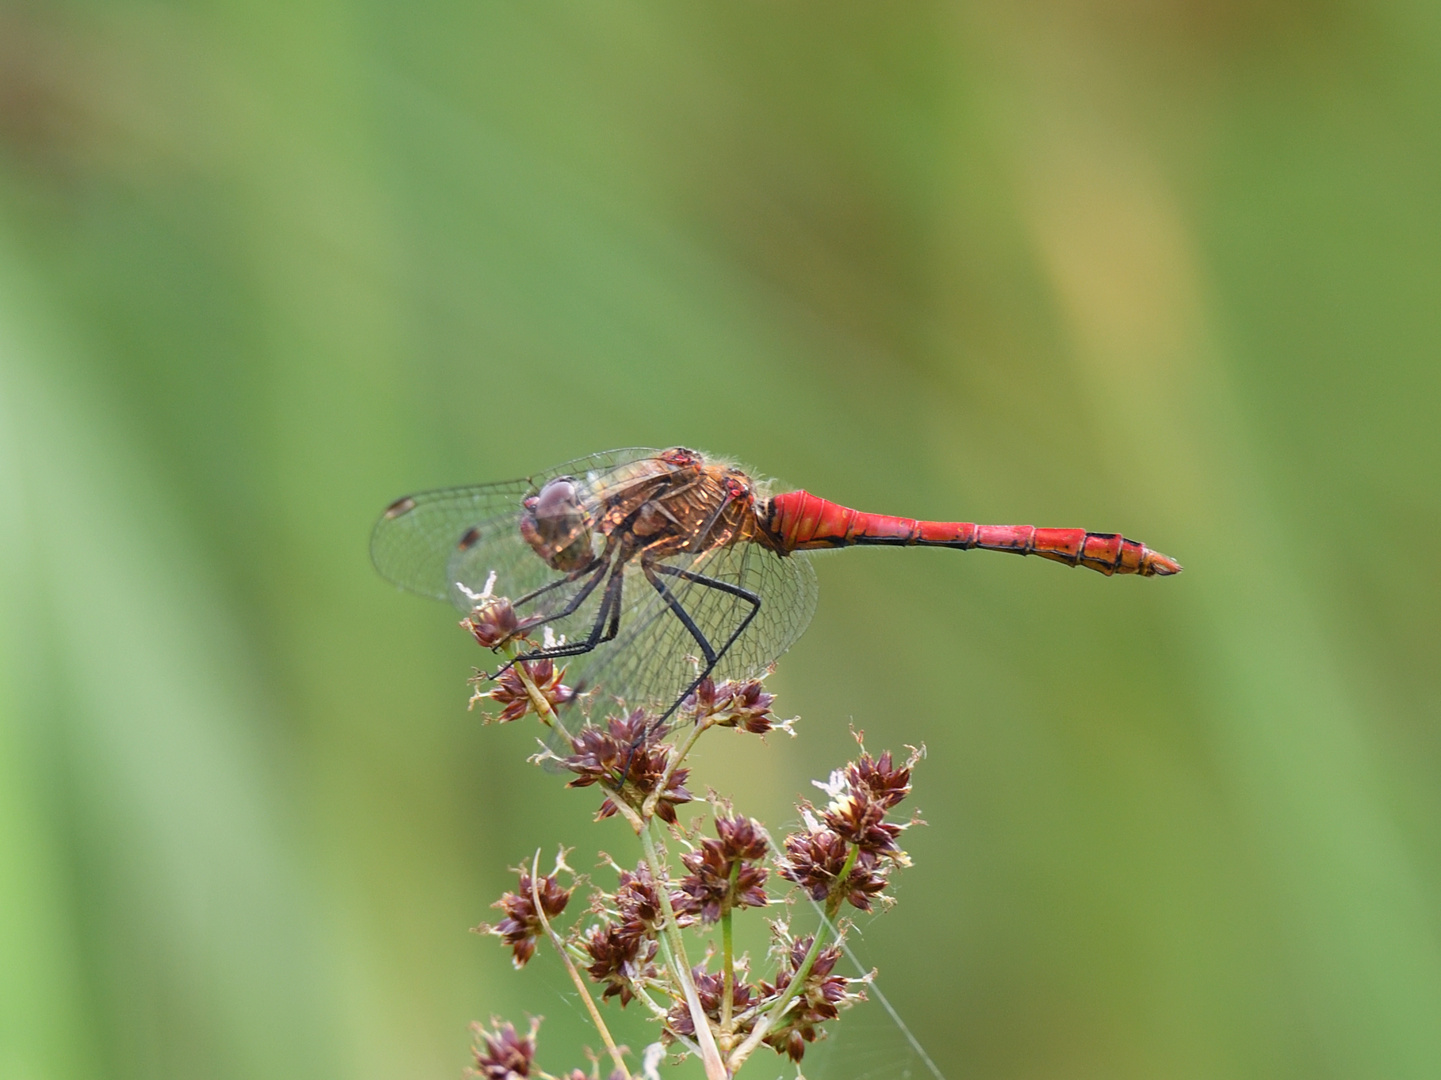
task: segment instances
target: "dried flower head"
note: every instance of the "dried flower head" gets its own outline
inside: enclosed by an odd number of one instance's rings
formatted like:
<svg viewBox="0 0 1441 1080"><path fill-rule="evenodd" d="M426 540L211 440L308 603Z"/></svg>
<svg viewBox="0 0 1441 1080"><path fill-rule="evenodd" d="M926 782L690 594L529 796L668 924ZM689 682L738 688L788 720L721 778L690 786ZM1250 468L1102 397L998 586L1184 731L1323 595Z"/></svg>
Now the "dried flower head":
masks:
<svg viewBox="0 0 1441 1080"><path fill-rule="evenodd" d="M801 1061L807 1043L815 1041L820 1034L820 1025L839 1016L839 1010L865 998L863 992L851 989L851 981L833 973L842 951L834 945L818 951L784 1019L764 1040L778 1053L784 1053L797 1062ZM778 997L786 991L802 966L813 943L812 936L793 940L773 983L761 982L760 991L766 999Z"/></svg>
<svg viewBox="0 0 1441 1080"><path fill-rule="evenodd" d="M887 750L874 760L865 750L862 744L862 753L856 761L848 764L845 771L851 791L867 791L873 800L889 810L901 802L911 791L910 781L912 772L923 751L918 749L913 751L911 757L902 765L894 765L891 752Z"/></svg>
<svg viewBox="0 0 1441 1080"><path fill-rule="evenodd" d="M663 909L650 868L642 859L633 871L618 869L619 885L611 898L617 912L622 932L634 938L653 936L658 932Z"/></svg>
<svg viewBox="0 0 1441 1080"><path fill-rule="evenodd" d="M686 698L682 704L683 711L697 723L708 721L711 726L738 727L756 734L763 734L777 727L784 727L789 731L789 722L778 721L769 713L776 696L763 690L761 680L727 681L717 684L707 675Z"/></svg>
<svg viewBox="0 0 1441 1080"><path fill-rule="evenodd" d="M514 966L521 969L535 952L535 939L545 931L536 908L534 897L539 896L541 908L548 920L557 917L568 904L572 892L560 885L554 874L533 878L530 872L524 869L518 869L519 882L517 892L507 892L491 906L504 910L505 917L495 926L483 924L475 929L479 932L497 936L512 949Z"/></svg>
<svg viewBox="0 0 1441 1080"><path fill-rule="evenodd" d="M520 627L519 620L509 600L504 598L486 600L479 603L459 625L470 632L479 644L487 648L496 649L504 645L517 635Z"/></svg>
<svg viewBox="0 0 1441 1080"><path fill-rule="evenodd" d="M723 973L707 973L701 964L692 969L692 977L702 1009L708 1018L716 1022L720 1021L724 982ZM743 1035L754 1026L755 1014L742 1016L757 1000L756 988L744 981L745 969L738 965L733 970L733 1015L736 1019L736 1031ZM665 1023L669 1033L691 1038L696 1034L693 1018L684 1002L678 1002L668 1012Z"/></svg>
<svg viewBox="0 0 1441 1080"><path fill-rule="evenodd" d="M531 1075L536 1051L536 1034L540 1023L539 1018L532 1020L529 1032L524 1036L519 1035L512 1024L492 1019L489 1030L479 1023L471 1025L476 1037L473 1052L476 1064L472 1074L490 1080L523 1080Z"/></svg>
<svg viewBox="0 0 1441 1080"><path fill-rule="evenodd" d="M693 795L683 787L690 770L681 768L670 771L669 766L674 748L660 741L667 730L656 725L648 713L638 709L626 715L607 717L604 730L587 723L572 742L573 754L559 759L562 767L578 775L568 786L583 787L598 783L636 803L642 802L664 782L666 787L657 800L656 814L669 824L676 821L676 806L692 801ZM606 798L597 817L604 818L618 812L611 798Z"/></svg>
<svg viewBox="0 0 1441 1080"><path fill-rule="evenodd" d="M859 795L847 792L827 805L820 813L821 820L845 840L867 851L888 854L900 853L901 849L895 841L906 826L885 821L886 808L863 793Z"/></svg>
<svg viewBox="0 0 1441 1080"><path fill-rule="evenodd" d="M682 862L690 872L679 884L680 893L675 902L676 910L700 915L702 922L709 924L717 921L725 911L739 908L767 906L768 900L764 887L768 871L757 864L769 851L766 833L757 821L743 816L717 816L714 823L719 839L704 839L697 848L681 857Z"/></svg>
<svg viewBox="0 0 1441 1080"><path fill-rule="evenodd" d="M916 750L904 764L896 766L889 750L872 759L862 745L860 758L832 774L827 783L816 784L832 798L819 816L829 828L863 850L888 856L904 864L907 858L897 843L898 836L908 827L907 823L896 823L886 820L887 813L901 802L910 792L911 772L922 751Z"/></svg>
<svg viewBox="0 0 1441 1080"><path fill-rule="evenodd" d="M580 943L592 960L586 969L593 980L605 984L602 998L618 997L623 1008L633 999L637 982L655 975L657 971L653 963L658 947L656 940L630 933L626 924L603 922L592 927Z"/></svg>
<svg viewBox="0 0 1441 1080"><path fill-rule="evenodd" d="M872 899L881 895L888 881L889 866L872 851L857 851L847 872L846 865L851 856L851 846L843 837L827 828L814 826L789 835L784 840L785 857L779 861L778 869L782 877L800 886L814 901L821 902L837 897L864 911L870 911Z"/></svg>
<svg viewBox="0 0 1441 1080"><path fill-rule="evenodd" d="M561 682L565 669L557 667L548 659L513 663L495 677L481 673L470 681L478 688L469 701L472 709L477 702L488 700L503 707L495 720L503 723L513 721L537 710L536 701L525 684L527 677L538 695L553 712L575 698L575 690ZM489 689L481 691L480 687L488 683L492 684Z"/></svg>

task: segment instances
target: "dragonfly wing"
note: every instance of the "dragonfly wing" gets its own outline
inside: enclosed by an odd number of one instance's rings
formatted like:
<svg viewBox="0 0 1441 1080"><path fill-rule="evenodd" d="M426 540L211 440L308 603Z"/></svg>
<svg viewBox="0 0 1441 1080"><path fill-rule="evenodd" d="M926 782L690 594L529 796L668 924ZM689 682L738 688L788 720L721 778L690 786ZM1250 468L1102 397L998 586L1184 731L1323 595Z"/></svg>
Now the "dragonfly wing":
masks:
<svg viewBox="0 0 1441 1080"><path fill-rule="evenodd" d="M655 456L663 452L658 448L630 447L597 453L574 459L546 470L530 478L539 487L550 479L561 476L572 476L584 481L594 481L617 469L643 459Z"/></svg>
<svg viewBox="0 0 1441 1080"><path fill-rule="evenodd" d="M382 516L372 532L371 553L374 564L385 578L410 591L436 599L449 600L465 611L471 605L458 584L474 592L483 591L491 569L505 579L496 581L495 595L519 596L561 576L539 559L520 536L517 525L522 501L557 476L575 476L591 489L603 489L607 474L659 452L648 448L625 448L579 458L518 480L426 491L397 500Z"/></svg>
<svg viewBox="0 0 1441 1080"><path fill-rule="evenodd" d="M523 498L532 490L529 479L506 482L429 491L405 497L392 504L376 524L371 537L371 557L378 571L390 581L413 592L438 599L450 599L455 581L451 565L462 550L489 545L504 534L520 538L516 525ZM468 580L464 583L473 588L483 587L483 579L479 586Z"/></svg>
<svg viewBox="0 0 1441 1080"><path fill-rule="evenodd" d="M814 569L805 556L780 556L758 544L743 543L693 556L676 556L659 564L676 572L657 575L718 658L711 674L717 679L757 677L794 643L807 626L815 608L817 590ZM618 639L597 651L583 669L582 684L606 697L619 697L629 705L667 710L689 689L707 665L701 642L636 565L628 568L624 587L628 600ZM747 596L759 598L759 610Z"/></svg>

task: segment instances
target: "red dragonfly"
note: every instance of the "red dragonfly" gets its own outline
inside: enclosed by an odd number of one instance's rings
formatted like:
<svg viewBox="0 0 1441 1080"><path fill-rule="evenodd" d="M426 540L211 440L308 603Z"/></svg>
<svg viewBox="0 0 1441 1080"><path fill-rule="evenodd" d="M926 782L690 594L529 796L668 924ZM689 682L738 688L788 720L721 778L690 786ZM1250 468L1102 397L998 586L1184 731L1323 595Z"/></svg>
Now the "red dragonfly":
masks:
<svg viewBox="0 0 1441 1080"><path fill-rule="evenodd" d="M806 551L857 545L930 546L1030 554L1107 574L1170 575L1182 570L1175 560L1119 535L1064 529L931 522L855 511L800 490L777 494L732 463L684 448L631 448L578 459L525 479L432 491L401 498L387 508L372 532L371 554L380 574L406 589L472 610L481 597L508 597L520 623L512 639L525 639L518 660L570 659L566 682L669 715L701 679L756 678L796 641L813 616L818 586Z"/></svg>

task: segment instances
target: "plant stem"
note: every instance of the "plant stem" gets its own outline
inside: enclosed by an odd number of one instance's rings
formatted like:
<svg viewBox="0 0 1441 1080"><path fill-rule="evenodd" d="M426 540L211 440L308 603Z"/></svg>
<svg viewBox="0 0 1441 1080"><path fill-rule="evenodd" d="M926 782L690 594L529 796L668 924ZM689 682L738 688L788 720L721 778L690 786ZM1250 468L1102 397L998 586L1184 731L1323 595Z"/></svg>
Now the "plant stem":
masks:
<svg viewBox="0 0 1441 1080"><path fill-rule="evenodd" d="M766 1014L759 1020L749 1036L730 1056L726 1065L733 1074L768 1034L803 987L816 958L821 950L827 929L833 929L838 940L840 932L833 922L845 897L845 885L859 855L859 847L852 847L826 901L821 925L817 927L810 948L782 994Z"/></svg>
<svg viewBox="0 0 1441 1080"><path fill-rule="evenodd" d="M643 1002L651 1015L664 1024L669 1018L668 1011L652 998L642 989L637 987L636 999ZM676 1040L690 1052L700 1057L700 1050L694 1041L677 1033L671 1032Z"/></svg>
<svg viewBox="0 0 1441 1080"><path fill-rule="evenodd" d="M564 732L550 703L535 685L524 662L517 661L514 665L524 686L538 717L545 725L553 730Z"/></svg>
<svg viewBox="0 0 1441 1080"><path fill-rule="evenodd" d="M721 919L723 954L723 987L720 1030L724 1035L729 1036L732 1030L733 999L734 995L732 913L732 904L741 864L740 860L736 858L731 867L726 895L723 901Z"/></svg>
<svg viewBox="0 0 1441 1080"><path fill-rule="evenodd" d="M711 726L710 717L694 724L692 730L671 756L661 780L644 802L642 809L643 816L649 821L653 816L660 798L668 788L675 772L703 732Z"/></svg>
<svg viewBox="0 0 1441 1080"><path fill-rule="evenodd" d="M580 995L603 1042L613 1061L626 1080L632 1080L629 1070L574 963L567 952L564 941L554 929L546 915L539 896L538 883L540 877L538 868L540 853L538 849L533 859L531 890L531 897L537 917L550 938Z"/></svg>
<svg viewBox="0 0 1441 1080"><path fill-rule="evenodd" d="M668 879L648 823L639 834L656 886L656 890L663 912L662 930L668 940L674 975L684 991L708 1080L728 1080L729 1074L717 1048L709 1023L699 999L666 883Z"/></svg>

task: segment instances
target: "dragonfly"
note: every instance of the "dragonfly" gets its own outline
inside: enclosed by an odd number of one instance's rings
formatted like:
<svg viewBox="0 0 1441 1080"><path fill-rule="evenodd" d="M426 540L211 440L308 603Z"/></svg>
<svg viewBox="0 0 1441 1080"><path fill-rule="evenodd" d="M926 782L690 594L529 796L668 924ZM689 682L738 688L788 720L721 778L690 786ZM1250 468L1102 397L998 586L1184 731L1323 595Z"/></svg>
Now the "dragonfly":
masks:
<svg viewBox="0 0 1441 1080"><path fill-rule="evenodd" d="M771 486L730 461L683 447L614 450L578 459L519 480L428 491L399 498L384 510L372 532L371 557L380 574L398 586L472 612L480 598L506 597L516 614L514 661L565 661L568 683L668 718L703 681L760 677L800 637L815 611L818 581L807 552L854 546L913 546L988 550L1030 555L1111 575L1170 576L1182 570L1175 560L1121 535L1072 529L930 521L861 512L800 490L772 493Z"/></svg>

